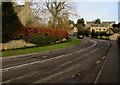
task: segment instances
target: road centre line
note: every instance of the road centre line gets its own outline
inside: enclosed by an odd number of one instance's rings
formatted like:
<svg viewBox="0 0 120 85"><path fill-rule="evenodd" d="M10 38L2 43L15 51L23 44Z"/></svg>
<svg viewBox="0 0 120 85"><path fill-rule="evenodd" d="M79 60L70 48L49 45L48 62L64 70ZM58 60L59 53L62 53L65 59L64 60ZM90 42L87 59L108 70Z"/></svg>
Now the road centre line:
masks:
<svg viewBox="0 0 120 85"><path fill-rule="evenodd" d="M25 54L21 55L23 54L19 55L17 55L18 58L21 57L27 56L36 55L40 53L41 52L37 52L37 53ZM8 59L11 58L9 59L15 58L17 57L13 55L13 56L4 57L0 57L0 60L4 59ZM64 48L59 48L61 49L57 49L50 51L44 51L47 52L49 52L56 51ZM84 44L85 43L88 41L84 40ZM44 52L43 52L43 53L44 53Z"/></svg>
<svg viewBox="0 0 120 85"><path fill-rule="evenodd" d="M89 55L90 54L86 54L81 57L75 58L77 59L73 61L69 61L64 63L59 66L60 67L62 67L63 66L71 63L84 57ZM15 79L19 79L26 76L28 75L23 76L21 77L21 76L16 78L5 81L4 83L8 83L13 80ZM98 50L98 48L94 49L97 50ZM91 51L90 52L91 54Z"/></svg>
<svg viewBox="0 0 120 85"><path fill-rule="evenodd" d="M80 50L70 53L63 55L58 56L53 58L46 59L41 61L31 62L33 63L28 63L20 65L10 67L2 69L0 69L0 71L4 71L4 72L9 70L12 69L22 67L29 65L35 64L38 63L42 63L48 61L50 61L54 59L61 58L65 56L71 55L71 54L80 52L93 47L97 44L97 42L93 40L89 40L93 42L93 45L84 49Z"/></svg>

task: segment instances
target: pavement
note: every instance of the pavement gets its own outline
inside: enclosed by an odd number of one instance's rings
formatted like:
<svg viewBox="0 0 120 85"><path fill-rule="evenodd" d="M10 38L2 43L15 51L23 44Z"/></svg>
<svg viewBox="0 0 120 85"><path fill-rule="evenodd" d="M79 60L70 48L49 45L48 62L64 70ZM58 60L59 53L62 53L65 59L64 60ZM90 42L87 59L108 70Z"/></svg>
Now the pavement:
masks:
<svg viewBox="0 0 120 85"><path fill-rule="evenodd" d="M98 75L98 80L95 82L100 83L112 83L116 84L114 83L118 84L118 62L119 50L120 48L118 46L116 41L112 41L112 46L109 52L106 60L104 64L102 69L101 70L100 75Z"/></svg>
<svg viewBox="0 0 120 85"><path fill-rule="evenodd" d="M117 69L118 63L118 57L117 53L118 53L117 45L115 41L102 40L94 39L84 39L85 42L81 44L74 46L56 50L44 52L36 53L37 54L24 55L16 57L15 56L10 58L11 57L3 58L2 61L2 65L3 65L2 69L0 69L1 72L2 70L3 83L40 83L38 84L47 83L70 83L74 84L79 83L89 83L93 84L98 83L117 83L118 81L118 67ZM112 45L110 44L111 42L112 44Z"/></svg>

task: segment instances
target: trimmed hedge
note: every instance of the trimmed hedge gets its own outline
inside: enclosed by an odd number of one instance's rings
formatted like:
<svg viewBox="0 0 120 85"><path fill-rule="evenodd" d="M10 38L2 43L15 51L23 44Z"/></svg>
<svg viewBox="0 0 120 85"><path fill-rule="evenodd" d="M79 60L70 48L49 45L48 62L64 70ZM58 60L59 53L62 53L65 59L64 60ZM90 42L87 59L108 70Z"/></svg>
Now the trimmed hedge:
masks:
<svg viewBox="0 0 120 85"><path fill-rule="evenodd" d="M35 36L31 36L29 40L28 41L28 42L36 44L47 44L60 40L60 38L55 36L47 35L41 36L43 35L36 34Z"/></svg>
<svg viewBox="0 0 120 85"><path fill-rule="evenodd" d="M27 41L28 42L38 44L45 44L57 41L63 38L69 37L68 36L68 34L65 30L52 28L42 27L28 27L23 30L20 30L18 31L13 35L14 39L23 39Z"/></svg>

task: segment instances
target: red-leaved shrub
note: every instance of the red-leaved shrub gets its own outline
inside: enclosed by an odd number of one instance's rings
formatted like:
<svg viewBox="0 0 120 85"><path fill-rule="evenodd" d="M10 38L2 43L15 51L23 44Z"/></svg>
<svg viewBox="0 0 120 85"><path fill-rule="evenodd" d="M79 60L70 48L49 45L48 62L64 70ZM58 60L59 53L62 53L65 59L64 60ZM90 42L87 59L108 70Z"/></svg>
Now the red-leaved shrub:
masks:
<svg viewBox="0 0 120 85"><path fill-rule="evenodd" d="M64 38L69 36L68 35L66 31L62 29L58 29L45 27L28 27L23 30L20 30L18 31L13 35L15 39L22 39L29 40L30 36L35 36L36 34L45 35L55 36L60 38Z"/></svg>

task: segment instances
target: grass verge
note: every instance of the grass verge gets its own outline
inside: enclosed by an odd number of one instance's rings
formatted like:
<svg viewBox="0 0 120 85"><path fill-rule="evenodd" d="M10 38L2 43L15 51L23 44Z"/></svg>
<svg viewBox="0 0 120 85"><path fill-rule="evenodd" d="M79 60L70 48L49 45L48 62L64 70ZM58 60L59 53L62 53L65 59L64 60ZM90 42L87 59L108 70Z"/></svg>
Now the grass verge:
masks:
<svg viewBox="0 0 120 85"><path fill-rule="evenodd" d="M82 40L74 38L73 39L73 40L68 42L57 44L52 45L48 46L37 47L25 49L14 50L2 52L0 54L2 54L2 57L10 56L17 55L27 54L31 53L40 52L51 50L62 48L73 46L81 43L82 41Z"/></svg>

